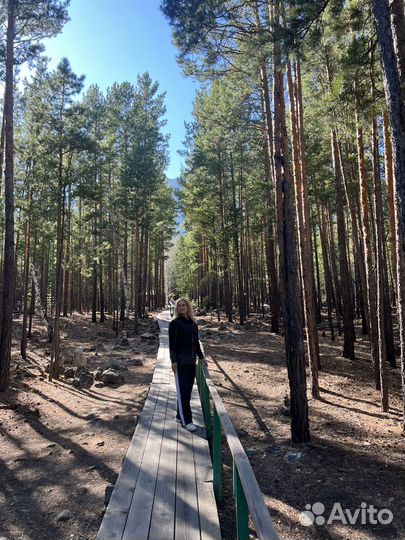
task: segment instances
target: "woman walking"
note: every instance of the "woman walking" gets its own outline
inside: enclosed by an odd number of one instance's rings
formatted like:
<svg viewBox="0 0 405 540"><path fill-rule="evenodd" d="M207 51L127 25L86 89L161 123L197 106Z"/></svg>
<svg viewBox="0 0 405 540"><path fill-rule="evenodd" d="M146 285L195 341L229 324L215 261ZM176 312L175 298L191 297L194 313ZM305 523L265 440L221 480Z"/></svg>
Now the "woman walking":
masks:
<svg viewBox="0 0 405 540"><path fill-rule="evenodd" d="M190 404L191 395L196 372L196 355L202 360L204 357L200 345L198 333L198 327L194 317L193 309L190 301L184 298L179 298L175 303L173 320L169 323L169 342L170 356L173 372L176 379L177 397L177 410L176 421L182 424L189 431L195 431L196 427L192 421L192 414Z"/></svg>

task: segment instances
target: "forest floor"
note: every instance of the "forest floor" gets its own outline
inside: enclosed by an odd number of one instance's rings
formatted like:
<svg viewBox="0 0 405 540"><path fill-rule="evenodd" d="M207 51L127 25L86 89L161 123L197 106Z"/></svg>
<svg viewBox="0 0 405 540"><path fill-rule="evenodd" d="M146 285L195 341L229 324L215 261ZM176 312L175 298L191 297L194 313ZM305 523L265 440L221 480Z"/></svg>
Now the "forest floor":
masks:
<svg viewBox="0 0 405 540"><path fill-rule="evenodd" d="M33 337L29 340L27 362L21 360L19 345L22 319L15 320L10 388L0 399L0 536L2 540L94 540L103 515L105 488L116 480L149 389L158 349L157 323L151 317L141 322L140 332L156 332L155 338L143 343L138 335L124 346L112 331L111 322L92 324L89 315L62 318L62 360L70 363L75 349L84 348L83 356L88 359L90 371L112 364L126 366L129 371L122 370L126 383L107 386L98 381L89 388L73 386L72 381L61 376L59 381L49 382L43 370L49 359L49 346L44 328L39 324L34 325Z"/></svg>
<svg viewBox="0 0 405 540"><path fill-rule="evenodd" d="M285 400L288 389L283 338L270 332L268 319L254 318L245 326L216 322L214 314L198 318L203 344L214 359L209 368L248 455L281 540L362 540L405 540L405 502L404 439L401 433L400 369L390 369L390 412L382 413L379 406L379 394L373 387L368 341L358 333L357 360L349 361L341 357L341 337L334 343L326 337L319 337L323 369L320 375L321 401L309 400L311 442L299 445L290 443L290 420ZM43 371L50 355L45 330L38 324L29 343L27 362L22 361L18 351L22 319L16 319L10 389L0 397L0 537L11 540L94 540L103 515L105 487L115 482L145 400L153 372L158 344L157 338L143 343L138 335L125 346L113 334L110 323L92 324L88 316L77 315L63 320L63 359L70 363L75 348L82 347L91 371L112 363L127 366L124 384L111 386L96 383L89 388L76 388L68 378L49 383ZM388 508L394 516L391 524L364 524L346 525L339 523L305 526L300 523L300 513L315 502L322 503L326 509L320 517L328 517L335 502L354 513L363 502L378 509ZM231 461L225 452L224 501L219 508L224 540L236 540L231 485ZM156 323L150 317L141 323L141 332L156 332Z"/></svg>
<svg viewBox="0 0 405 540"><path fill-rule="evenodd" d="M216 321L216 314L197 318L206 352L211 354L214 360L208 367L248 455L278 533L283 540L314 540L321 539L356 540L405 539L405 488L404 439L401 426L402 411L400 369L388 368L390 383L390 407L388 413L382 413L379 402L379 392L373 387L373 372L367 340L357 328L356 360L351 361L341 357L342 337L334 341L320 335L320 349L322 370L319 374L321 400L313 400L308 391L311 441L305 444L291 444L289 406L284 397L289 394L283 337L271 333L268 318L253 317L245 326ZM235 539L231 481L231 462L228 452L225 456L225 497L220 509L222 524L226 523L227 539ZM321 519L321 524L303 525L300 520L301 511L312 510L313 503L320 503L315 508L326 521L333 516L341 517L328 524ZM372 504L376 510L389 509L393 515L392 524L371 523L369 509ZM353 514L359 509L359 516L354 524L350 524L345 509ZM342 513L336 505L334 514L330 514L336 502L340 503ZM389 513L380 516L389 519Z"/></svg>

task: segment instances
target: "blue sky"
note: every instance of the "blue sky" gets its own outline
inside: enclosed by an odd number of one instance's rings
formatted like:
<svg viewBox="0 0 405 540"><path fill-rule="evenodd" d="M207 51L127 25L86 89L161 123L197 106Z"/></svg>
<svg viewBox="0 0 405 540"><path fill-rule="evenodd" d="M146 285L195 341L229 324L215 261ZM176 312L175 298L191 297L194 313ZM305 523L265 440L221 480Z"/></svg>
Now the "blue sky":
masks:
<svg viewBox="0 0 405 540"><path fill-rule="evenodd" d="M181 149L185 134L183 122L191 119L192 103L198 84L191 79L183 77L181 69L176 62L176 51L171 42L171 31L168 23L159 9L160 0L71 0L69 11L71 20L65 26L61 34L44 42L46 49L45 54L51 58L50 68L54 68L64 55L68 58L75 73L86 76L85 85L96 83L104 90L114 82L130 81L135 83L137 74L148 71L153 79L159 81L161 92L166 91L167 123L166 132L170 133L170 164L167 174L170 179L179 176L181 159L176 152Z"/></svg>

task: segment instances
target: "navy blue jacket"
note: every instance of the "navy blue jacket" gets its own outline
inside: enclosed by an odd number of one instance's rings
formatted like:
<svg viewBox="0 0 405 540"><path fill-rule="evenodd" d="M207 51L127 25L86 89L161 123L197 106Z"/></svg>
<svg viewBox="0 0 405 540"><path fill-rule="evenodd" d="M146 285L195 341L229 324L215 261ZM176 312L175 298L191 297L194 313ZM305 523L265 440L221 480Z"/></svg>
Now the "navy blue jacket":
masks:
<svg viewBox="0 0 405 540"><path fill-rule="evenodd" d="M198 333L198 328L195 322L180 315L169 323L169 340L170 358L172 363L187 364L195 364L197 354L199 358L203 358L203 354L201 350Z"/></svg>

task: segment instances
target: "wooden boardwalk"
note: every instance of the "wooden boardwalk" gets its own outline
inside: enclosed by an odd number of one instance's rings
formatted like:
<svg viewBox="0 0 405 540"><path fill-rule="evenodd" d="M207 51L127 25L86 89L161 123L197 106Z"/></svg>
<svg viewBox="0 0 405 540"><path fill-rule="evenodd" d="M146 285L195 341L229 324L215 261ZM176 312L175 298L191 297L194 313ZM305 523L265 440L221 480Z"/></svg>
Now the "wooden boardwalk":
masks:
<svg viewBox="0 0 405 540"><path fill-rule="evenodd" d="M194 435L175 423L176 403L176 390L170 363L167 331L170 318L169 312L163 312L158 319L161 332L157 362L150 390L100 528L96 540L221 540L218 516L213 489L213 472L197 387L194 385L192 400L193 420L198 428Z"/></svg>

